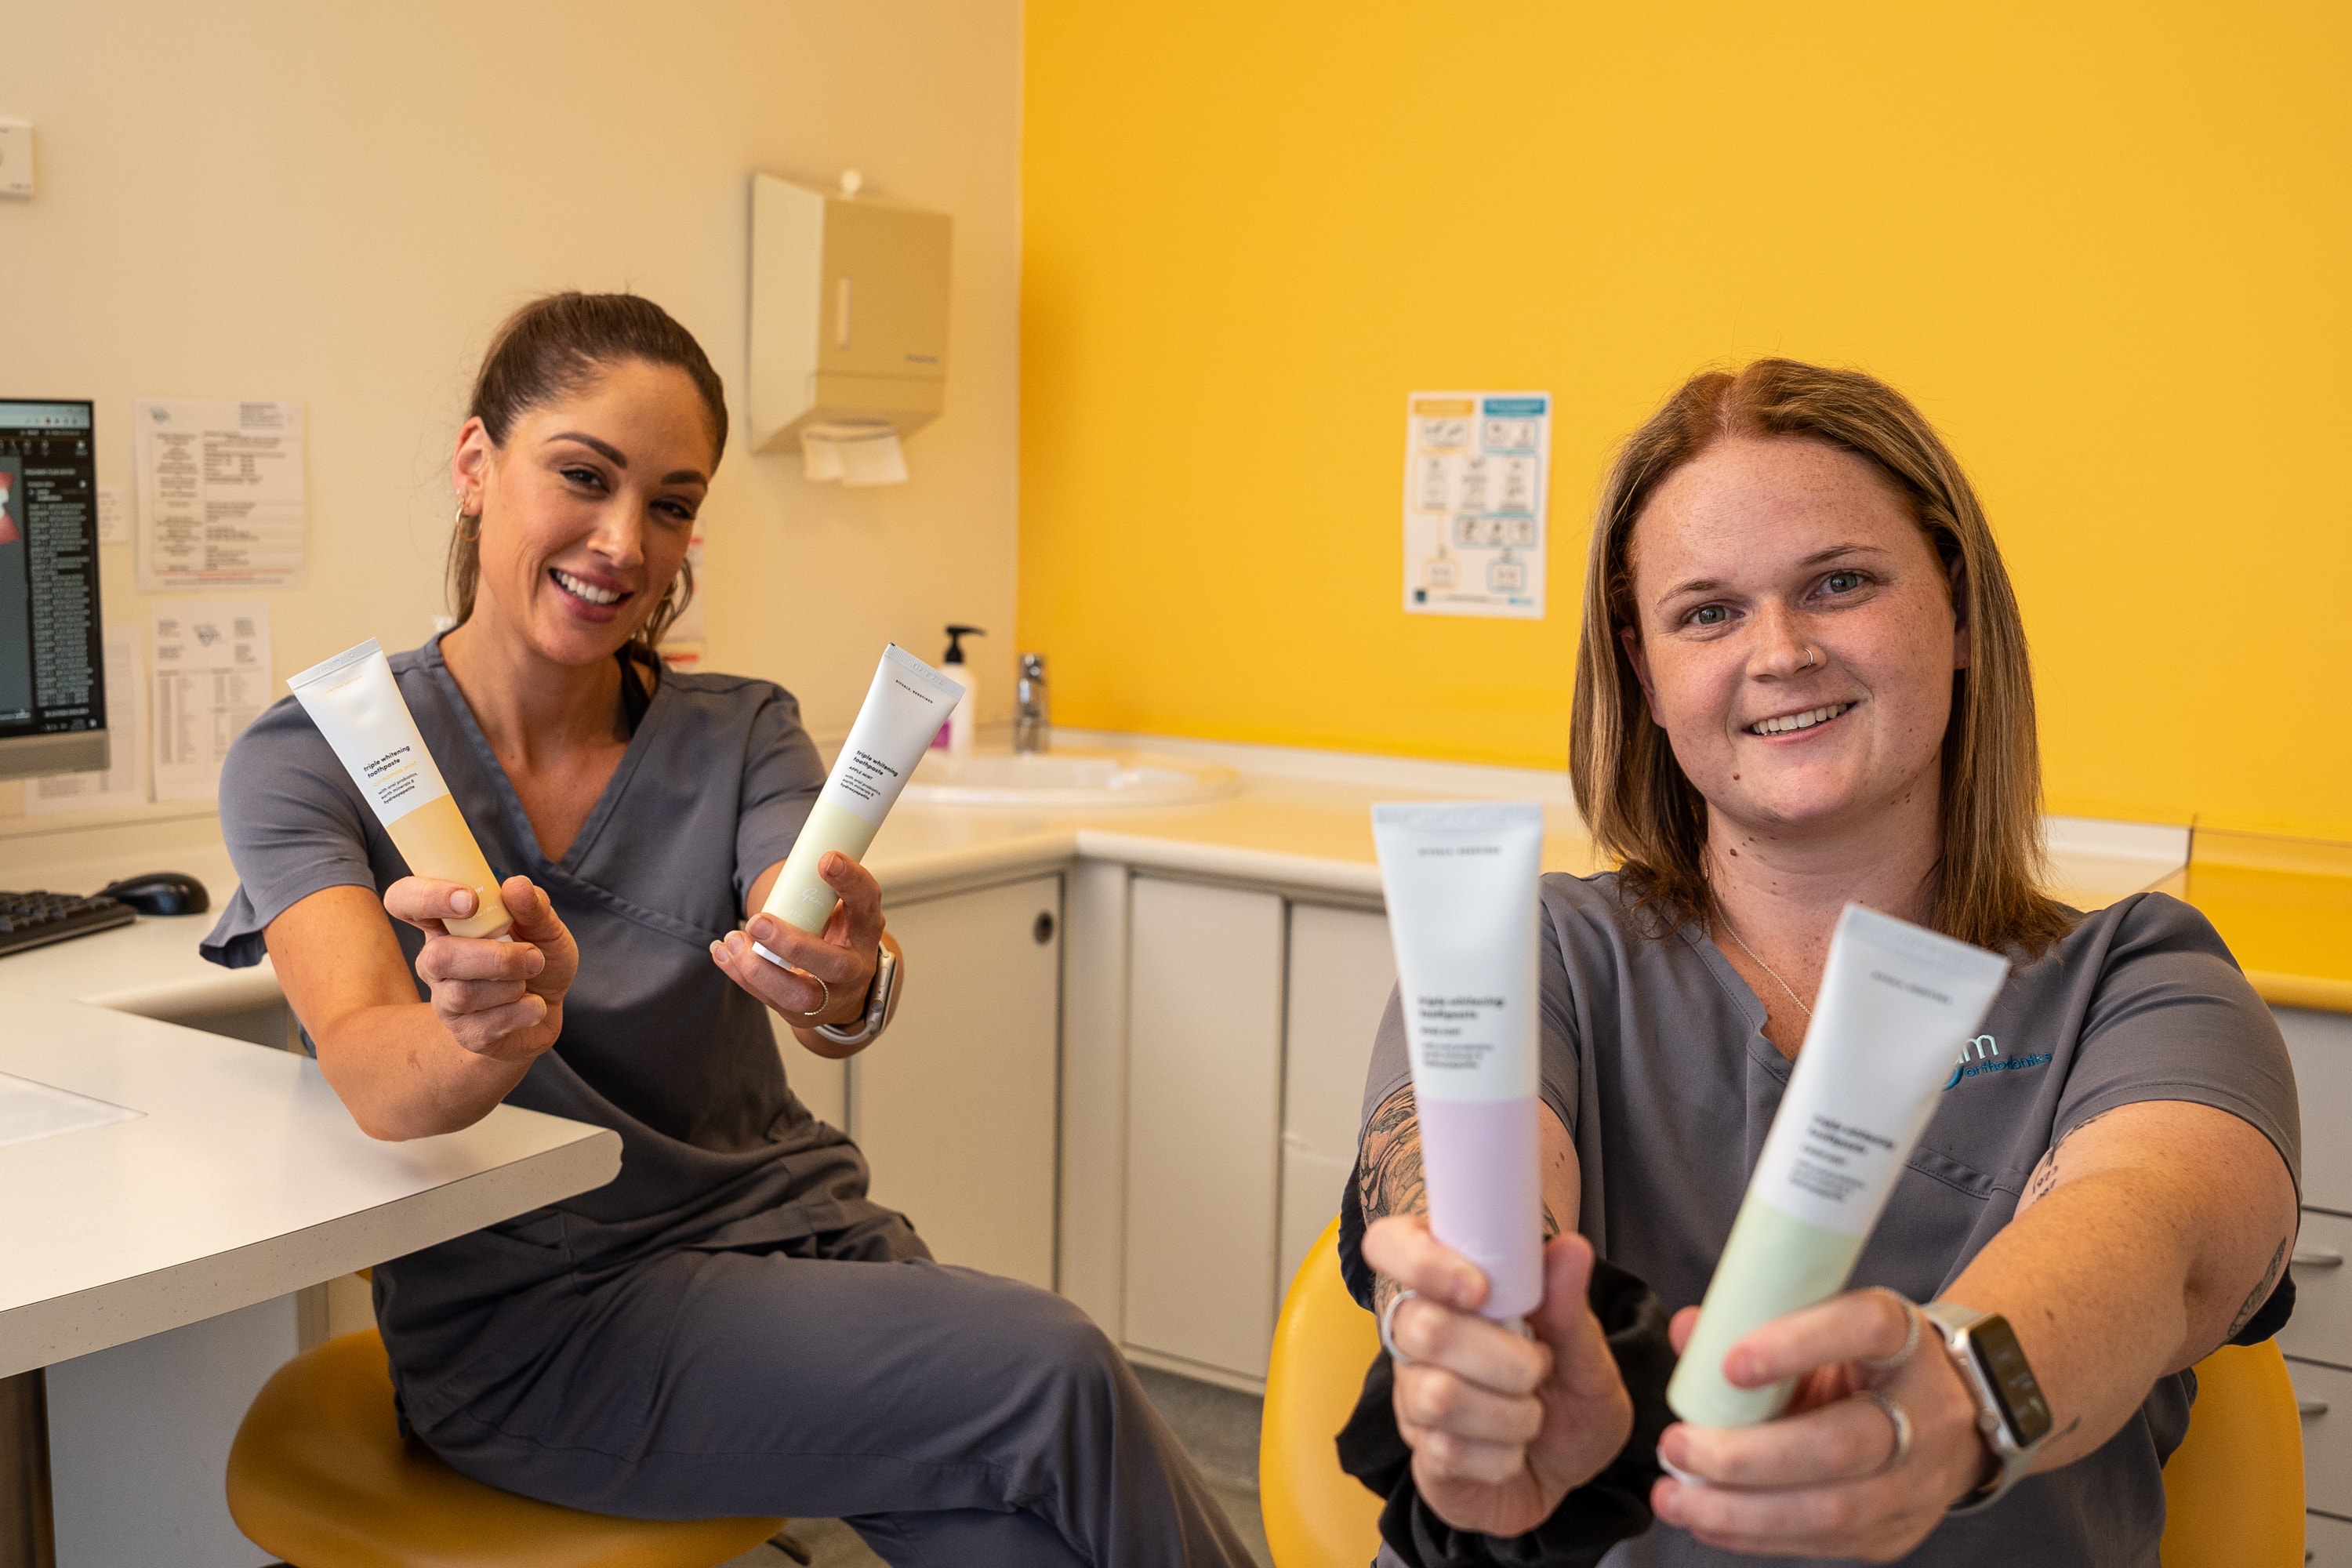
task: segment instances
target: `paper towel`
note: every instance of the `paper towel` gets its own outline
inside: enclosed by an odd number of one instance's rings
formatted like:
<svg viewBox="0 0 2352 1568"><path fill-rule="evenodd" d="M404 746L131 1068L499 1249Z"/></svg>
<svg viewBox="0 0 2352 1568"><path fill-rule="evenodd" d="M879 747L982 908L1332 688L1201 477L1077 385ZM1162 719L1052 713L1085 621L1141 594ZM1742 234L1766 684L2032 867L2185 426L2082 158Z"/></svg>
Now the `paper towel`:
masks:
<svg viewBox="0 0 2352 1568"><path fill-rule="evenodd" d="M802 433L805 477L815 481L837 480L845 487L867 487L908 482L908 475L900 441L891 426L879 422L831 422L810 425Z"/></svg>

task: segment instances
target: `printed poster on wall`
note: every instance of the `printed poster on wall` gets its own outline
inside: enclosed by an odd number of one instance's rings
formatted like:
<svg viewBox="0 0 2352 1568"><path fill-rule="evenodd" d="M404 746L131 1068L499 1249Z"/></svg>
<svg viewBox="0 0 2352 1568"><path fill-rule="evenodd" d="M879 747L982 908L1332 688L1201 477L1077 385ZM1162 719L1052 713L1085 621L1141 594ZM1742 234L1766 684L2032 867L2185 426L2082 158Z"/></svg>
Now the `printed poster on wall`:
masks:
<svg viewBox="0 0 2352 1568"><path fill-rule="evenodd" d="M1404 609L1414 614L1542 619L1545 612L1548 472L1551 398L1547 392L1417 392L1409 394L1404 508Z"/></svg>
<svg viewBox="0 0 2352 1568"><path fill-rule="evenodd" d="M137 400L133 410L137 584L141 592L299 586L305 572L304 417L299 405L275 401Z"/></svg>
<svg viewBox="0 0 2352 1568"><path fill-rule="evenodd" d="M151 643L153 663L152 730L154 796L158 802L216 799L221 767L235 739L274 700L268 603L262 600L174 600L151 605Z"/></svg>

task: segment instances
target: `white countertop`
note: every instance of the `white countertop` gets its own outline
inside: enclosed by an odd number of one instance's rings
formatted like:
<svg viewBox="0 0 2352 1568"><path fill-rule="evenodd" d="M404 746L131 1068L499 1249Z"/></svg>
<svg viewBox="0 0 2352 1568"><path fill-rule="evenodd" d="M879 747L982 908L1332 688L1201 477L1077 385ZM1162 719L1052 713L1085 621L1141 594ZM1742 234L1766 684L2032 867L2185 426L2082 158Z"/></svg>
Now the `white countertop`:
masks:
<svg viewBox="0 0 2352 1568"><path fill-rule="evenodd" d="M1405 798L1518 798L1542 801L1547 816L1546 869L1587 874L1600 866L1560 773L1150 737L1068 732L1073 744L1132 746L1225 763L1243 773L1241 793L1198 807L1040 813L1003 808L898 805L866 860L892 900L905 900L1056 868L1078 859L1108 860L1173 874L1261 884L1354 902L1377 902L1381 892L1367 808L1375 801ZM197 957L195 944L217 915L142 920L133 926L0 960L0 986L157 1017L184 1018L270 1004L280 995L267 963L241 972L221 969ZM117 876L166 868L189 871L208 884L215 912L236 884L214 817L196 816L129 830L89 827L0 838L0 887L91 891ZM2176 875L2187 859L2186 830L2053 817L2050 828L2054 894L2078 908L2094 909Z"/></svg>
<svg viewBox="0 0 2352 1568"><path fill-rule="evenodd" d="M140 1111L133 1119L0 1148L0 1377L76 1356L253 1304L467 1232L608 1182L618 1172L620 1139L613 1132L503 1105L466 1131L402 1143L379 1142L360 1132L310 1059L122 1013L0 988L0 1071Z"/></svg>

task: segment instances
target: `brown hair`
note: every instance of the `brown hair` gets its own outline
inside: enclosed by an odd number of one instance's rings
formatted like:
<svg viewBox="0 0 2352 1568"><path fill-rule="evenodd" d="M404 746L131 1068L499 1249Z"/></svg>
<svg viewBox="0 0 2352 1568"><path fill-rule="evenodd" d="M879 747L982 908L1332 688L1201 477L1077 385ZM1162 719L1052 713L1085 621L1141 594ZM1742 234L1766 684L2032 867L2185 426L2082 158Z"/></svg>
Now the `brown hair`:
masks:
<svg viewBox="0 0 2352 1568"><path fill-rule="evenodd" d="M1604 485L1591 541L1572 715L1570 772L1576 799L1600 847L1621 861L1620 883L1657 935L1707 918L1715 907L1706 871L1706 804L1675 761L1667 735L1650 718L1620 631L1638 626L1628 564L1631 538L1644 508L1667 478L1722 439L1742 437L1812 441L1852 453L1874 465L1906 499L1915 519L1948 568L1958 564L1959 621L1969 630L1969 667L1954 673L1952 710L1942 748L1941 835L1933 918L1937 930L1978 945L2042 952L2066 931L2064 910L2041 892L2040 773L2033 694L2021 616L1986 518L1960 466L1921 414L1895 389L1864 374L1766 358L1734 373L1713 371L1692 377L1623 445Z"/></svg>
<svg viewBox="0 0 2352 1568"><path fill-rule="evenodd" d="M704 406L712 439L714 467L723 453L729 424L722 383L695 338L657 305L638 296L567 291L546 295L518 309L497 330L477 376L467 414L480 420L493 444L503 448L517 419L530 410L582 390L615 363L632 360L680 369L691 379ZM469 531L461 522L453 531L447 564L448 589L461 624L472 615L479 579L478 524ZM694 591L691 565L686 564L632 638L650 652L690 600Z"/></svg>

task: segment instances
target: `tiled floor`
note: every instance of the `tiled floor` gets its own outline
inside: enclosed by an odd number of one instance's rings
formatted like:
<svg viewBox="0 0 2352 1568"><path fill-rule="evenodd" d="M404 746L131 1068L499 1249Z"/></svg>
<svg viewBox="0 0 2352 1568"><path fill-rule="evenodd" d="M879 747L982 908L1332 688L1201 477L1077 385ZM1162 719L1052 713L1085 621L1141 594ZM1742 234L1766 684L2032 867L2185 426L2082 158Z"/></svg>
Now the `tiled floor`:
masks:
<svg viewBox="0 0 2352 1568"><path fill-rule="evenodd" d="M1184 1444L1262 1568L1272 1568L1258 1507L1256 1465L1261 1402L1256 1397L1149 1369L1137 1369L1149 1394ZM881 1568L882 1563L853 1531L836 1520L800 1520L792 1524L792 1534L811 1552L814 1568ZM790 1558L772 1546L763 1546L733 1561L726 1568L793 1568Z"/></svg>

